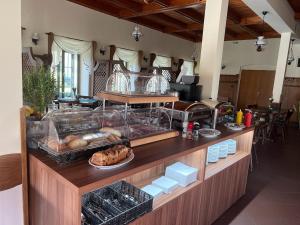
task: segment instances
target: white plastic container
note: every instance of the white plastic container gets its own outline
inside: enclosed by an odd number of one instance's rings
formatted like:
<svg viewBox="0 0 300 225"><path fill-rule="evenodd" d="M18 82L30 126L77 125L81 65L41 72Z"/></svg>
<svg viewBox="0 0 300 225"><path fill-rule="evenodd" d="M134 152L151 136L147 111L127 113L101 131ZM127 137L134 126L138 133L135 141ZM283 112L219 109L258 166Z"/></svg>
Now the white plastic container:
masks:
<svg viewBox="0 0 300 225"><path fill-rule="evenodd" d="M237 150L237 144L236 140L230 139L226 141L228 145L228 154L235 154Z"/></svg>
<svg viewBox="0 0 300 225"><path fill-rule="evenodd" d="M228 145L227 141L224 141L218 144L219 146L219 158L226 158L228 155Z"/></svg>
<svg viewBox="0 0 300 225"><path fill-rule="evenodd" d="M163 195L163 190L160 188L156 186L152 185L148 185L144 187L141 190L149 194L155 198L159 197L159 196Z"/></svg>
<svg viewBox="0 0 300 225"><path fill-rule="evenodd" d="M165 176L170 178L176 180L180 186L185 187L194 182L197 180L198 170L198 169L193 167L187 166L187 165L180 162L177 162L167 167L165 172Z"/></svg>
<svg viewBox="0 0 300 225"><path fill-rule="evenodd" d="M214 163L218 161L219 159L219 152L220 148L218 144L213 145L208 147L207 159L207 163Z"/></svg>
<svg viewBox="0 0 300 225"><path fill-rule="evenodd" d="M154 185L162 189L164 193L170 193L175 190L178 186L178 182L172 179L165 176L163 176L159 178L153 181L152 180L152 185Z"/></svg>

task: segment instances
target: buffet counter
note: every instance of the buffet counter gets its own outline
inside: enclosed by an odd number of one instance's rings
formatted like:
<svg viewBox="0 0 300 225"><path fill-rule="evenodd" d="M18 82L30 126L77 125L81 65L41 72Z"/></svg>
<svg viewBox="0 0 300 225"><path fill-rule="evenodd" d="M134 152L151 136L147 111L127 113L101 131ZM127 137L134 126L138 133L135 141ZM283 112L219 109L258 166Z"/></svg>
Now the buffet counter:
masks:
<svg viewBox="0 0 300 225"><path fill-rule="evenodd" d="M163 174L166 167L175 162L181 162L199 169L197 181L186 187L181 187L171 193L155 199L153 205L153 211L135 220L131 224L140 225L146 224L150 225L159 224L163 225L180 224L198 224L203 225L210 224L214 221L245 193L253 136L253 128L249 128L236 132L230 131L226 128L220 127L221 135L216 138L200 138L196 141L189 140L178 137L133 148L135 157L128 165L112 170L99 170L89 165L88 160L82 160L63 165L58 164L42 152L30 151L29 157L30 189L30 220L32 225L81 225L81 204L83 195L120 180L124 180L138 187L142 187ZM208 147L229 139L234 139L237 143L237 153L212 164L206 164L207 152Z"/></svg>

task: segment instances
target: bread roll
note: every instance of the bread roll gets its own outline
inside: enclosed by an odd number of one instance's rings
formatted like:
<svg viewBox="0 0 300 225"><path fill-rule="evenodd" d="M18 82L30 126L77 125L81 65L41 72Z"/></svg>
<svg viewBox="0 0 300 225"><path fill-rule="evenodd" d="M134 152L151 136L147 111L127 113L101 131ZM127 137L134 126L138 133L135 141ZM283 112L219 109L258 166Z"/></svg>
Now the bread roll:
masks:
<svg viewBox="0 0 300 225"><path fill-rule="evenodd" d="M67 148L66 144L62 143L61 143L55 139L49 139L47 143L47 144L49 148L58 152L60 152L66 150Z"/></svg>
<svg viewBox="0 0 300 225"><path fill-rule="evenodd" d="M112 134L108 136L107 139L109 142L114 142L112 143L120 141L121 139L117 136L113 134Z"/></svg>
<svg viewBox="0 0 300 225"><path fill-rule="evenodd" d="M78 138L74 140L72 140L72 141L68 143L68 147L72 149L76 149L84 147L88 145L88 142L85 140Z"/></svg>
<svg viewBox="0 0 300 225"><path fill-rule="evenodd" d="M64 138L64 143L68 143L74 140L80 138L76 135L69 135Z"/></svg>
<svg viewBox="0 0 300 225"><path fill-rule="evenodd" d="M108 127L104 127L99 130L102 132L104 132L116 135L116 136L121 137L122 136L121 132L112 128Z"/></svg>
<svg viewBox="0 0 300 225"><path fill-rule="evenodd" d="M131 152L131 149L130 149L125 146L121 145L117 145L107 150L95 153L93 155L91 159L91 162L96 165L99 166L107 166L111 165L116 164L121 161L127 158Z"/></svg>

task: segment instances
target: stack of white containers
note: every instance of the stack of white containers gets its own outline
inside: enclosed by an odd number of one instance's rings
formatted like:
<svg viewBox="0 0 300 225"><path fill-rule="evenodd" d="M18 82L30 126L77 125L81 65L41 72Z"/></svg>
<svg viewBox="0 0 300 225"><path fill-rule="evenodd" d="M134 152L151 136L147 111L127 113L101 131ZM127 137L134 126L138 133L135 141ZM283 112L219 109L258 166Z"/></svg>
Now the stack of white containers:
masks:
<svg viewBox="0 0 300 225"><path fill-rule="evenodd" d="M194 182L197 180L198 170L197 168L194 168L186 165L180 162L177 162L167 167L165 172L165 176L163 176L155 180L153 180L151 185L148 185L141 189L151 195L155 198L160 196L164 193L168 194L172 192L179 186L185 187Z"/></svg>
<svg viewBox="0 0 300 225"><path fill-rule="evenodd" d="M237 145L236 141L232 139L231 139L224 141L214 145L208 147L207 159L207 163L205 164L212 163L216 163L219 159L223 159L227 157L229 155L234 154L236 153Z"/></svg>

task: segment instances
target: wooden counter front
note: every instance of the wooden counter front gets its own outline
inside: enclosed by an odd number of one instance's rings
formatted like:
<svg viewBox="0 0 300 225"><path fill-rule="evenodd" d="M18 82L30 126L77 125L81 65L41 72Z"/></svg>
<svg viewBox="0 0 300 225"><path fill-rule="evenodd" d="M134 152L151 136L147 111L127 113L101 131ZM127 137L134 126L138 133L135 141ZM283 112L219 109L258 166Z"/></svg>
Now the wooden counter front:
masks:
<svg viewBox="0 0 300 225"><path fill-rule="evenodd" d="M138 219L134 224L150 224L146 222L148 217L154 216L162 210L172 210L167 207L179 201L188 201L189 206L185 205L185 208L192 207L194 199L199 201L206 189L211 192L212 187L208 188L209 184L214 180L213 185L216 189L215 182L222 184L222 179L215 178L226 172L226 178L235 179L228 173L237 174L241 178L237 182L232 181L233 188L239 192L236 196L240 197L244 193L251 149L253 133L253 127L239 132L233 132L229 131L225 128L218 128L223 132L219 137L211 139L201 138L197 141L192 141L179 137L158 142L134 148L135 158L131 163L125 166L114 170L106 171L100 171L90 166L86 160L82 160L71 164L62 166L57 164L43 153L32 152L29 157L30 165L30 217L32 225L80 225L81 201L81 196L86 193L110 184L116 181L124 179L131 182L137 186L150 182L156 176L161 174L167 164L177 161L188 162L200 169L198 181L185 189L181 189L169 196L166 196L155 203L154 207L154 211ZM239 152L227 160L221 161L211 166L205 167L207 148L209 146L227 139L237 139ZM168 225L172 223L162 221L154 224ZM227 205L231 205L236 199L236 197L232 197ZM231 193L235 192L229 187ZM189 223L192 224L203 224L201 223ZM185 223L175 223L178 224L187 224ZM223 212L223 209L217 212ZM212 218L206 221L212 221ZM228 180L224 180L227 184Z"/></svg>

